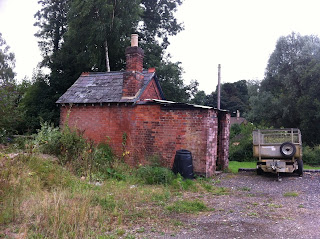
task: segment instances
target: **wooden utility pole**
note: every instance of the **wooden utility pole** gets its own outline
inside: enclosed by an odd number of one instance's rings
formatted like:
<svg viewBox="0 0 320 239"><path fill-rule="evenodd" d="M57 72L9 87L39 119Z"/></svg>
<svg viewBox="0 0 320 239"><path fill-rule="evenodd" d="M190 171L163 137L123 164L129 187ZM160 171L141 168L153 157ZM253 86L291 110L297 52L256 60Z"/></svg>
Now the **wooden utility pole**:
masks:
<svg viewBox="0 0 320 239"><path fill-rule="evenodd" d="M218 64L218 88L217 92L218 90L217 95L217 109L220 110L220 101L221 93L220 89L221 83L221 66L222 65Z"/></svg>

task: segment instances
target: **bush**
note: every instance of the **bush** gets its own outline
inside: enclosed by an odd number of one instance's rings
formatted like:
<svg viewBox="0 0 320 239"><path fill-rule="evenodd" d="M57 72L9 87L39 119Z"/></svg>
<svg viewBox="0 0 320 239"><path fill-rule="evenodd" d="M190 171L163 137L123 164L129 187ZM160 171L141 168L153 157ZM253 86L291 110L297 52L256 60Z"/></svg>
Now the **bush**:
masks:
<svg viewBox="0 0 320 239"><path fill-rule="evenodd" d="M35 137L35 141L34 143L38 146L39 150L43 153L56 155L58 156L61 152L60 153L61 147L61 137L62 135L58 127L54 127L54 125L47 122L42 122L41 125L41 129L36 131L38 132L37 133Z"/></svg>
<svg viewBox="0 0 320 239"><path fill-rule="evenodd" d="M111 168L114 161L114 155L111 148L108 144L101 144L96 147L93 142L86 140L83 136L83 132L71 128L67 125L65 125L62 131L58 127L54 127L52 124L45 122L41 124L41 128L38 132L33 143L40 152L57 156L61 165L68 165L73 172L80 176L85 175L90 176L94 175L96 179L106 179L107 177L117 175L117 173Z"/></svg>
<svg viewBox="0 0 320 239"><path fill-rule="evenodd" d="M256 128L251 124L250 123L246 125L243 124L239 125L238 124L232 125L230 132L230 140L229 153L229 157L230 161L255 161L257 160L253 157L252 131Z"/></svg>
<svg viewBox="0 0 320 239"><path fill-rule="evenodd" d="M313 147L305 146L303 148L303 158L304 164L312 165L316 166L320 165L320 145L318 145Z"/></svg>
<svg viewBox="0 0 320 239"><path fill-rule="evenodd" d="M65 125L61 133L61 140L60 138L61 146L61 155L60 160L63 165L69 163L74 160L78 160L78 161L84 158L84 154L86 150L89 150L91 154L90 148L91 149L90 145L88 145L86 141L83 137L83 132L77 131L76 129L72 129L67 125Z"/></svg>

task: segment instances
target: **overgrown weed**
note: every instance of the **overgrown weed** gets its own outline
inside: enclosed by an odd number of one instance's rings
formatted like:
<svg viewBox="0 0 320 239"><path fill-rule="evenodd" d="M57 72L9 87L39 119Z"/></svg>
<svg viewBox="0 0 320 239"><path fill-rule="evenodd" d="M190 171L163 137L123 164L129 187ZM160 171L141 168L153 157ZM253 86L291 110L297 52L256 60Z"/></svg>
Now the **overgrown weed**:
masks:
<svg viewBox="0 0 320 239"><path fill-rule="evenodd" d="M174 202L177 198L181 199L185 192L207 192L215 194L217 190L222 190L212 186L212 182L204 179L186 180L179 175L174 175L169 169L163 168L156 159L148 165L134 169L115 157L108 143L97 146L83 139L81 133L69 130L59 131L46 123L35 138L24 144L26 153L21 153L12 159L5 153L0 154L0 186L0 231L6 227L13 231L19 231L23 229L29 238L92 238L133 237L126 228L133 228L138 224L146 226L155 223L165 223L166 210L193 213L209 210L201 200ZM45 156L37 153L51 153L57 156L58 160ZM166 209L167 204L171 205L172 209ZM99 180L99 184L95 184Z"/></svg>

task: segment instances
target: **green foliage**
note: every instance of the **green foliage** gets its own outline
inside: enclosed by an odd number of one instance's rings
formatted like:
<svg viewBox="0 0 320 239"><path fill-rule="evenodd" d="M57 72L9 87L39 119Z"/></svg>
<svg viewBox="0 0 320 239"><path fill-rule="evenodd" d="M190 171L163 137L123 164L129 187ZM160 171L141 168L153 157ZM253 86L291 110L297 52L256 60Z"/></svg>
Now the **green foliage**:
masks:
<svg viewBox="0 0 320 239"><path fill-rule="evenodd" d="M140 45L145 50L144 67L156 67L159 72L159 79L163 82L164 92L168 99L182 101L188 100L188 91L190 87L184 86L181 76L182 70L178 63L173 63L168 60L164 60L165 50L169 44L168 36L174 36L184 28L177 21L173 14L182 1L163 0L155 2L151 0L126 0L122 1L90 0L86 1L78 0L64 0L60 1L50 0L40 0L41 8L35 15L36 21L34 25L39 29L35 36L39 38L39 44L43 57L41 67L45 66L50 68L51 72L49 76L38 76L25 98L23 105L26 112L26 127L32 132L39 127L40 118L58 124L59 114L58 107L55 107L55 101L72 85L82 72L89 71L106 71L106 61L110 66L112 71L125 69L125 49L129 44L130 33L137 32L140 38ZM172 91L171 88L179 91Z"/></svg>
<svg viewBox="0 0 320 239"><path fill-rule="evenodd" d="M249 97L247 83L245 80L241 80L233 83L225 83L221 85L221 100L220 105L222 109L228 110L232 113L238 110L241 112L248 112L248 103ZM197 91L194 95L193 99L191 99L191 103L195 104L204 105L215 107L217 106L217 90L206 96L205 91Z"/></svg>
<svg viewBox="0 0 320 239"><path fill-rule="evenodd" d="M229 110L231 112L235 112L238 110L241 112L247 112L248 108L248 91L247 84L245 80L241 80L233 83L226 83L222 84L221 89L221 108Z"/></svg>
<svg viewBox="0 0 320 239"><path fill-rule="evenodd" d="M230 161L241 161L239 162L248 161L253 161L257 160L253 158L253 153L252 132L255 128L254 125L250 124L243 125L245 124L237 125L239 124L235 124L231 127L230 134L230 135L229 157Z"/></svg>
<svg viewBox="0 0 320 239"><path fill-rule="evenodd" d="M312 147L308 146L304 146L303 149L303 158L304 164L319 166L320 164L320 145L319 145Z"/></svg>
<svg viewBox="0 0 320 239"><path fill-rule="evenodd" d="M320 143L320 127L318 123L320 119L319 111L320 109L320 97L318 93L320 89L319 81L320 77L320 39L316 36L302 36L299 34L293 33L287 36L283 36L278 39L275 49L269 59L265 77L254 93L250 98L250 105L251 111L248 115L248 119L255 123L263 124L277 128L281 127L290 128L298 128L302 131L303 139L309 146Z"/></svg>
<svg viewBox="0 0 320 239"><path fill-rule="evenodd" d="M15 66L15 57L14 53L10 52L10 48L6 43L2 36L2 33L0 33L0 86L5 83L9 83L12 82L15 76L15 74L13 70Z"/></svg>
<svg viewBox="0 0 320 239"><path fill-rule="evenodd" d="M83 138L83 132L70 128L67 123L62 130L52 124L45 122L41 124L41 128L36 135L33 143L40 152L55 155L59 158L59 164L69 166L73 171L79 175L88 175L91 179L100 180L104 180L109 177L114 177L119 179L123 179L123 175L112 168L114 160L114 155L111 148L108 144L101 144L97 146Z"/></svg>
<svg viewBox="0 0 320 239"><path fill-rule="evenodd" d="M24 121L22 126L25 132L31 133L35 133L37 128L38 129L41 127L40 122L42 121L55 123L53 124L58 125L59 119L59 107L56 106L55 101L57 100L57 96L55 94L54 89L50 86L48 82L49 80L48 76L43 75L39 73L35 76L36 78L26 90L24 95L20 102L19 106L24 113Z"/></svg>
<svg viewBox="0 0 320 239"><path fill-rule="evenodd" d="M59 128L53 126L55 125L51 124L47 123L49 122L42 122L41 124L41 128L38 132L35 137L35 143L39 148L40 151L47 154L59 155L61 152L61 136L62 136Z"/></svg>
<svg viewBox="0 0 320 239"><path fill-rule="evenodd" d="M90 146L83 137L83 132L79 131L80 130L70 128L67 123L62 130L60 142L61 142L61 153L60 162L64 165L71 162L72 161L82 161L84 158L85 153L88 149L91 153L90 149Z"/></svg>
<svg viewBox="0 0 320 239"><path fill-rule="evenodd" d="M157 69L157 75L159 79L160 84L164 93L166 100L169 100L179 102L186 102L188 101L190 96L187 91L188 87L184 85L182 77L182 69L180 65L182 63L179 63L181 62L173 63L168 60L161 62L160 66Z"/></svg>
<svg viewBox="0 0 320 239"><path fill-rule="evenodd" d="M198 212L209 211L213 209L209 209L202 201L198 200L188 201L190 200L180 200L182 201L177 201L173 203L173 204L166 207L167 210L171 212L182 213L193 213Z"/></svg>
<svg viewBox="0 0 320 239"><path fill-rule="evenodd" d="M22 85L25 84L25 80L21 85L16 84L15 77L14 69L15 65L15 56L11 51L10 53L10 48L2 37L2 35L0 32L0 131L2 132L0 136L0 142L6 142L8 137L11 137L11 135L16 134L19 130L20 123L23 121L23 112L17 107L20 101L23 94L23 89Z"/></svg>
<svg viewBox="0 0 320 239"><path fill-rule="evenodd" d="M39 29L35 36L39 38L38 44L43 56L42 66L47 66L52 60L52 55L58 51L61 47L63 41L63 37L67 30L67 14L70 8L70 0L61 0L57 1L53 0L42 0L37 2L43 7L34 15L36 21L34 25L39 28Z"/></svg>
<svg viewBox="0 0 320 239"><path fill-rule="evenodd" d="M171 170L163 167L154 166L150 166L146 165L148 166L142 166L137 169L137 175L144 183L152 185L155 184L161 184L168 185L172 183L175 177L175 176Z"/></svg>

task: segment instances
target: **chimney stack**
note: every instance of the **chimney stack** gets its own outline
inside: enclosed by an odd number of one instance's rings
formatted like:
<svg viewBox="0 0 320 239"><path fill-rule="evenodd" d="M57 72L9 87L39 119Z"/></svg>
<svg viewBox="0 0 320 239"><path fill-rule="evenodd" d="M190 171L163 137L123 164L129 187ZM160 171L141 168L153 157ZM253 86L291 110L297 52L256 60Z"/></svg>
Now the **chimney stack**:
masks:
<svg viewBox="0 0 320 239"><path fill-rule="evenodd" d="M131 46L126 48L125 52L126 56L126 72L124 73L123 84L123 97L134 97L142 87L143 84L143 80L144 76L142 75L143 67L143 63L144 51L139 47L138 46L138 34L132 34L131 37Z"/></svg>
<svg viewBox="0 0 320 239"><path fill-rule="evenodd" d="M143 68L143 63L144 51L139 47L138 46L138 34L132 34L131 37L131 47L127 47L125 52L126 56L126 69L127 73L129 71L142 72Z"/></svg>
<svg viewBox="0 0 320 239"><path fill-rule="evenodd" d="M131 47L138 47L138 34L132 34L131 37Z"/></svg>

